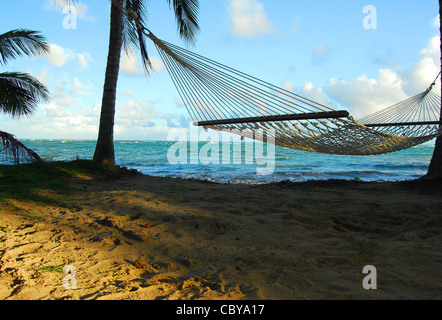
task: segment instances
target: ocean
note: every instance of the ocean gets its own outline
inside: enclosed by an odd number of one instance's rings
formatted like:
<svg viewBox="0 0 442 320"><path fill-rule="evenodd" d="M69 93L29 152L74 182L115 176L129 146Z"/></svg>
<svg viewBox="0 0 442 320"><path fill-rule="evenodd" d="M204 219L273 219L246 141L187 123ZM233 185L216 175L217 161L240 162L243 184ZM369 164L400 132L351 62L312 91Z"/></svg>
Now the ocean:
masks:
<svg viewBox="0 0 442 320"><path fill-rule="evenodd" d="M434 148L434 142L393 153L373 156L347 156L312 153L263 144L259 145L249 141L221 143L200 142L196 143L169 141L115 141L116 164L139 170L145 175L201 180L222 183L236 183L259 184L288 180L293 182L312 180L339 179L370 181L398 181L416 179L426 174ZM39 154L46 161L66 161L92 158L96 142L92 140L60 140L26 139L20 141Z"/></svg>

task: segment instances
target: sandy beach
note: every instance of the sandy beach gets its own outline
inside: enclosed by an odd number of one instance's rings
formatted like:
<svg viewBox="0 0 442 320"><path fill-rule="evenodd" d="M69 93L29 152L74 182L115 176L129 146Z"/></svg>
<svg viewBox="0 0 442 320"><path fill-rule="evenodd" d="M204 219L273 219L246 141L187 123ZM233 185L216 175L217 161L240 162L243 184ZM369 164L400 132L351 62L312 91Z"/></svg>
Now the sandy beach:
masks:
<svg viewBox="0 0 442 320"><path fill-rule="evenodd" d="M15 200L14 204L20 211L0 207L0 299L272 299L442 299L442 185L438 183L365 183L353 181L332 181L262 185L225 185L186 180L142 176L126 177L114 180L85 176L68 180L74 192L51 205L43 205ZM362 284L365 276L362 272L365 265L375 266L377 273L377 290L365 290ZM66 289L63 284L64 275L59 269L66 265L74 266L77 276L77 289Z"/></svg>

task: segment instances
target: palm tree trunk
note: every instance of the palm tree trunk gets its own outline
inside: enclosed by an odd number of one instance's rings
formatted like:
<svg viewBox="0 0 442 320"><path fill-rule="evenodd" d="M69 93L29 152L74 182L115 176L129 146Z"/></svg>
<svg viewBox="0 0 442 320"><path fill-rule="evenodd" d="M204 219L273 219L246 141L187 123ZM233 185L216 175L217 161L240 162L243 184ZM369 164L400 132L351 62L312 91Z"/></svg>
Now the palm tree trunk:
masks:
<svg viewBox="0 0 442 320"><path fill-rule="evenodd" d="M442 178L442 136L439 136L436 140L435 147L426 178ZM442 38L442 0L439 0L440 26L441 24L440 28L441 40ZM441 45L441 70L442 68L442 43ZM441 107L440 121L442 121L442 104Z"/></svg>
<svg viewBox="0 0 442 320"><path fill-rule="evenodd" d="M115 114L116 94L120 59L122 44L122 33L123 29L122 18L122 11L112 3L111 8L110 35L108 57L103 91L101 111L98 138L93 159L98 162L101 163L115 164L114 145L113 140L114 118Z"/></svg>

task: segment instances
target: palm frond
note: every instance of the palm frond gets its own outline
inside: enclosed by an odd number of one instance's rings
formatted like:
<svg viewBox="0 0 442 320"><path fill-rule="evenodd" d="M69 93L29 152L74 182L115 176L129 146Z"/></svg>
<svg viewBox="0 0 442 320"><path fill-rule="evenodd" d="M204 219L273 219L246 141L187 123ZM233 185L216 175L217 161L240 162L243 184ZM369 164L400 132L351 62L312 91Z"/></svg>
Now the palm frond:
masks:
<svg viewBox="0 0 442 320"><path fill-rule="evenodd" d="M142 60L143 67L146 74L149 74L150 70L153 70L153 67L149 58L149 57L145 40L145 36L142 30L138 29L140 30L137 30L139 39L139 45L140 53Z"/></svg>
<svg viewBox="0 0 442 320"><path fill-rule="evenodd" d="M199 30L198 22L199 4L199 0L166 0L169 2L169 6L173 9L176 19L178 31L181 37L187 42L191 44L195 43L195 38L196 34Z"/></svg>
<svg viewBox="0 0 442 320"><path fill-rule="evenodd" d="M44 36L37 31L30 30L24 29L15 29L2 34L0 34L0 65L6 64L9 59L14 59L22 55L26 55L30 56L35 55L44 54L49 52L49 45Z"/></svg>
<svg viewBox="0 0 442 320"><path fill-rule="evenodd" d="M78 2L78 0L51 0L51 2L55 4L57 6L62 7L66 6L75 5L75 2Z"/></svg>
<svg viewBox="0 0 442 320"><path fill-rule="evenodd" d="M12 160L17 164L25 162L42 162L42 159L38 155L38 154L33 151L25 146L19 141L15 137L15 136L9 133L0 130L0 155L6 160Z"/></svg>
<svg viewBox="0 0 442 320"><path fill-rule="evenodd" d="M147 18L146 1L140 0L125 0L124 4L126 11L131 13L136 17L136 21L133 21L131 15L124 15L123 20L123 45L127 53L135 48L140 50L143 66L146 74L149 74L153 69L151 61L150 61L146 43L146 36L141 28L145 27ZM199 0L167 0L175 15L179 34L187 42L192 44L194 43L196 34L199 29L197 16L199 11Z"/></svg>
<svg viewBox="0 0 442 320"><path fill-rule="evenodd" d="M139 39L138 37L137 26L130 15L125 14L123 17L123 46L125 50L131 50L139 47ZM147 16L147 10L145 6L145 1L135 0L126 0L123 6L126 12L130 12L134 14L139 25L145 25Z"/></svg>
<svg viewBox="0 0 442 320"><path fill-rule="evenodd" d="M147 14L147 10L145 6L146 0L126 0L125 5L126 12L130 13L134 16L126 15L123 16L123 45L126 52L130 51L134 48L140 49L141 58L144 70L147 76L153 68L148 54L147 47L145 40L145 36L142 31L140 27L146 25Z"/></svg>
<svg viewBox="0 0 442 320"><path fill-rule="evenodd" d="M14 72L5 72L0 74L0 111L13 116L13 117L17 117L21 115L28 115L36 108L38 103L42 101L49 101L49 94L47 88L35 78L26 73Z"/></svg>

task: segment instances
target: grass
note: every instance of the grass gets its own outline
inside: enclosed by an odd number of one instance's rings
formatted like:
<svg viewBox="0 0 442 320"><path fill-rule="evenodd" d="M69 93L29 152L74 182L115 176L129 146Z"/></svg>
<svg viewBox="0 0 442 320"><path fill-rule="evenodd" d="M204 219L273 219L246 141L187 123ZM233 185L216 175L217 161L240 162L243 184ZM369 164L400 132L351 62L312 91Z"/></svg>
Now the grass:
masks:
<svg viewBox="0 0 442 320"><path fill-rule="evenodd" d="M117 178L123 176L139 174L136 170L118 166L102 165L90 160L82 160L78 159L70 162L51 162L13 165L0 165L0 211L7 210L12 213L22 211L15 204L16 201L30 202L44 205L53 204L69 194L69 187L66 182L68 178L80 177L85 175L102 177L108 179Z"/></svg>
<svg viewBox="0 0 442 320"><path fill-rule="evenodd" d="M68 265L72 262L72 260L64 258L63 259L63 263L59 265L49 266L44 266L40 265L40 270L43 271L50 272L54 272L63 273L64 267Z"/></svg>
<svg viewBox="0 0 442 320"><path fill-rule="evenodd" d="M42 271L53 272L57 272L62 273L64 268L65 264L62 264L57 266L41 267L40 270Z"/></svg>

